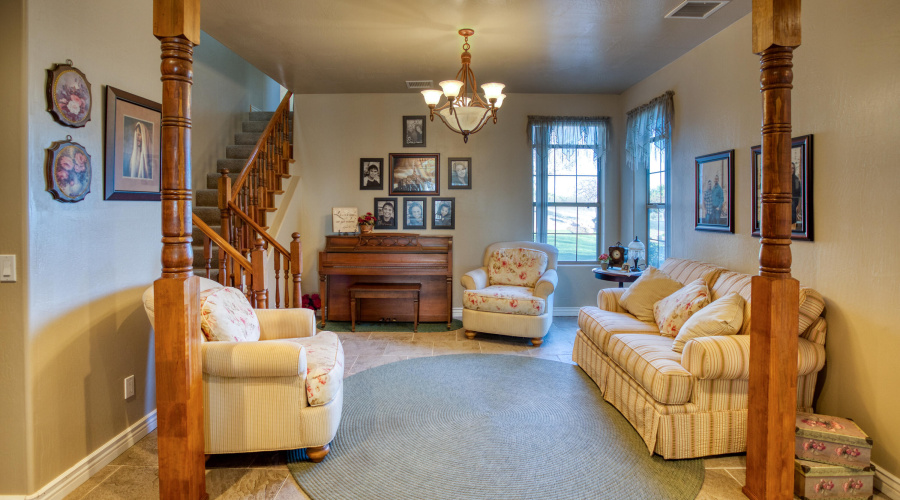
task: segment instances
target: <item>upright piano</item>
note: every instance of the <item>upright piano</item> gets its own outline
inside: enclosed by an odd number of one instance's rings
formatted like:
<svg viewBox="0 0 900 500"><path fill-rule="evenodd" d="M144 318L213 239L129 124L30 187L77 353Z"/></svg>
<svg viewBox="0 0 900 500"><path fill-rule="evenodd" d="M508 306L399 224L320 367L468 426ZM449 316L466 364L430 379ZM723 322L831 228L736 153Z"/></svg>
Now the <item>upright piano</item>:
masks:
<svg viewBox="0 0 900 500"><path fill-rule="evenodd" d="M452 236L427 236L411 233L371 233L354 236L331 235L326 237L325 249L319 253L318 270L323 300L323 323L330 321L350 321L349 291L348 287L356 283L419 283L421 287L419 303L419 322L446 322L449 330L451 323L452 271ZM357 321L379 321L383 319L409 322L413 321L413 305L390 299L367 299L361 302L361 311Z"/></svg>

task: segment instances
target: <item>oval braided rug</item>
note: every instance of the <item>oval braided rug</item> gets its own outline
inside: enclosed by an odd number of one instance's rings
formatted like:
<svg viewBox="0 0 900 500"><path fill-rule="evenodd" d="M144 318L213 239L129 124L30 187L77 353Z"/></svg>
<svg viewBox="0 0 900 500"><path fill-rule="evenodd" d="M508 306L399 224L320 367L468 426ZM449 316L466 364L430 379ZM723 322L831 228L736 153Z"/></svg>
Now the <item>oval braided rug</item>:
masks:
<svg viewBox="0 0 900 500"><path fill-rule="evenodd" d="M530 357L474 354L415 358L369 369L345 379L343 418L329 455L319 465L301 460L302 451L289 452L288 467L303 490L314 500L410 499L447 500L522 499L695 499L705 477L702 460L665 461L658 456L651 456L639 435L616 409L604 401L595 383L577 366Z"/></svg>

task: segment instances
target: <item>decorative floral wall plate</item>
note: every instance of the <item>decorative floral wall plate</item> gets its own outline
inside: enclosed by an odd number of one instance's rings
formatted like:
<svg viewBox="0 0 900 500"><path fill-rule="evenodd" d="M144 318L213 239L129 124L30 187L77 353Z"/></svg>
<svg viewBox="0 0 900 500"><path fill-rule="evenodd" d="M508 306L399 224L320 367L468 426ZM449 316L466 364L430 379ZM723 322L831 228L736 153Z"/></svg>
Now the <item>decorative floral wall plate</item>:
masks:
<svg viewBox="0 0 900 500"><path fill-rule="evenodd" d="M47 191L51 193L55 199L61 202L79 202L89 193L92 175L91 157L86 151L84 147L77 143L71 142L72 136L67 136L66 140L53 142L48 150L47 167L47 178L48 184Z"/></svg>
<svg viewBox="0 0 900 500"><path fill-rule="evenodd" d="M72 127L83 127L90 119L92 105L91 90L91 85L84 74L73 66L71 60L67 60L65 64L58 64L48 71L48 110L59 123Z"/></svg>

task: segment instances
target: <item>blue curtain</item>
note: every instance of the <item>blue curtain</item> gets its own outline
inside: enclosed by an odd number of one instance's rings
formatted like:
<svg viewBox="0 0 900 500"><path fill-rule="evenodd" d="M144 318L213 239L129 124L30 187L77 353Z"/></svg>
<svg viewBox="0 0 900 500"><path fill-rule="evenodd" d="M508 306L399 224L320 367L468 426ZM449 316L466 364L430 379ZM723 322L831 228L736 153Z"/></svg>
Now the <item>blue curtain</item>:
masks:
<svg viewBox="0 0 900 500"><path fill-rule="evenodd" d="M627 113L626 130L625 161L628 168L634 170L646 168L649 163L650 142L662 139L671 140L672 119L674 114L673 91L667 91L666 93L652 100L648 103L633 109Z"/></svg>

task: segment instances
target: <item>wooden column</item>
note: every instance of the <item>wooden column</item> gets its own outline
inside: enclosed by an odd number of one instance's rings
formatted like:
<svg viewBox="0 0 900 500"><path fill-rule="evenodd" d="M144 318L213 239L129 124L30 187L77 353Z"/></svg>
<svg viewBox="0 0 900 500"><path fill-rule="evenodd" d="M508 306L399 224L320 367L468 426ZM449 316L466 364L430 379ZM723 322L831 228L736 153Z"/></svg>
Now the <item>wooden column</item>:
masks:
<svg viewBox="0 0 900 500"><path fill-rule="evenodd" d="M192 64L192 49L199 41L200 0L154 0L154 34L161 42L161 77L163 89L161 132L162 148L162 276L154 283L155 329L160 497L166 499L207 499L205 487L202 378L201 373L199 328L198 278L193 275L190 147Z"/></svg>
<svg viewBox="0 0 900 500"><path fill-rule="evenodd" d="M797 341L799 297L799 282L791 277L791 166L790 162L791 126L792 52L800 43L800 0L753 0L753 51L761 56L762 132L762 195L760 273L752 279L752 309L747 458L747 479L743 491L750 499L792 499L795 418L797 401Z"/></svg>

